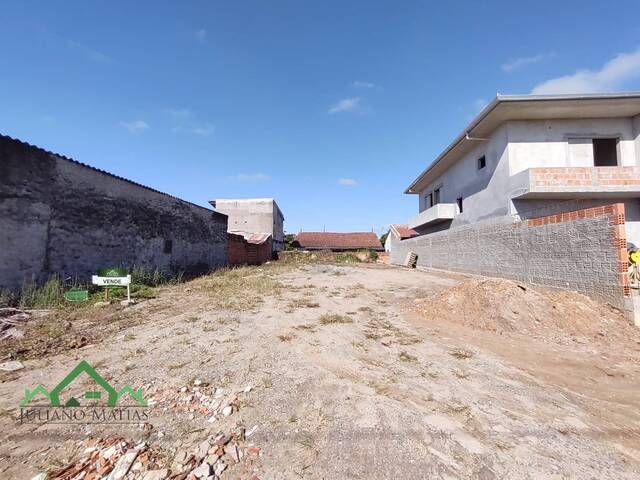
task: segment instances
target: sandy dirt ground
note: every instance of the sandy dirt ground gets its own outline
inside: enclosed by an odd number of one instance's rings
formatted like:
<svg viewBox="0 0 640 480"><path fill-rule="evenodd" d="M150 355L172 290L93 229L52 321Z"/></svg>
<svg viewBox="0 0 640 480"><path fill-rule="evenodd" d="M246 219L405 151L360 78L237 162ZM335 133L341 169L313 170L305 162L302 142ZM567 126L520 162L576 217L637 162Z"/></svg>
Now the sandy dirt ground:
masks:
<svg viewBox="0 0 640 480"><path fill-rule="evenodd" d="M108 478L215 478L217 467L221 479L373 479L471 478L484 479L640 479L640 334L615 310L573 293L548 291L503 281L369 264L344 265L318 264L287 266L271 265L216 274L158 290L157 297L126 308L116 305L78 309L34 322L23 339L0 344L1 359L20 359L26 368L0 375L0 479L29 478L47 470L62 478L101 478L68 469L88 456L108 473L106 447L145 451L133 459L127 473ZM114 384L141 387L153 408L149 421L130 425L71 425L21 423L16 419L24 390L40 384L53 388L80 360L86 360ZM200 467L210 460L211 469Z"/></svg>

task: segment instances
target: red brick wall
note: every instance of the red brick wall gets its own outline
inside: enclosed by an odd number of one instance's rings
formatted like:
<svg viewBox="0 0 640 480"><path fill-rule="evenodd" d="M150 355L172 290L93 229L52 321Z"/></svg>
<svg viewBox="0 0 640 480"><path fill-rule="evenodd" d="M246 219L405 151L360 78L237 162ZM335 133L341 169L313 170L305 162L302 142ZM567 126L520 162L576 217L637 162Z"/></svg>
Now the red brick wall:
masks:
<svg viewBox="0 0 640 480"><path fill-rule="evenodd" d="M634 185L640 185L640 167L578 167L556 168L531 168L534 186L542 187L561 186L595 186L600 185L604 187L611 186Z"/></svg>
<svg viewBox="0 0 640 480"><path fill-rule="evenodd" d="M243 236L235 234L228 233L228 263L231 265L238 265L247 264L247 243Z"/></svg>
<svg viewBox="0 0 640 480"><path fill-rule="evenodd" d="M272 259L272 241L270 239L261 244L248 243L242 235L228 233L228 263L231 265L256 265L264 263Z"/></svg>

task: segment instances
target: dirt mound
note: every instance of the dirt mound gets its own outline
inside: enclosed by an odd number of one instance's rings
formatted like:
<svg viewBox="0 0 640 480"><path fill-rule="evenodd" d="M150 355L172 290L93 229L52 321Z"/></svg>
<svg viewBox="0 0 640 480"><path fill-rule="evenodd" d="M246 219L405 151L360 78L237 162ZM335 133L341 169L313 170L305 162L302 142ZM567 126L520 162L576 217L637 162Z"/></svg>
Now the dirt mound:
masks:
<svg viewBox="0 0 640 480"><path fill-rule="evenodd" d="M509 332L538 335L553 334L558 331L572 336L599 337L639 336L637 331L619 310L607 305L603 305L581 294L570 292L522 285L508 280L496 279L471 279L461 283L434 297L417 301L416 305L421 314L429 319L449 321L478 329L500 333Z"/></svg>

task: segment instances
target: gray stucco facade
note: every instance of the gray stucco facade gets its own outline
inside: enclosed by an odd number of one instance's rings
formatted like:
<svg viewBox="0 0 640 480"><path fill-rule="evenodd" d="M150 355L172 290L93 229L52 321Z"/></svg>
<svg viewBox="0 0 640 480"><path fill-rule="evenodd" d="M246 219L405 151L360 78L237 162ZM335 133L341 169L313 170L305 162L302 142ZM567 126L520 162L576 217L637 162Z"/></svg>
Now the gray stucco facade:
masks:
<svg viewBox="0 0 640 480"><path fill-rule="evenodd" d="M499 97L467 129L405 192L417 194L420 213L409 221L409 226L425 234L499 217L511 217L515 220L566 211L587 206L621 202L625 204L627 219L627 238L640 245L640 167L640 139L640 94L621 97L607 96L552 98L527 97L519 98ZM616 165L599 167L594 156L594 140L611 139L616 145ZM575 175L592 174L584 169L593 169L593 181L581 184ZM434 214L434 204L439 202L442 213Z"/></svg>
<svg viewBox="0 0 640 480"><path fill-rule="evenodd" d="M27 279L33 278L41 282L51 275L70 276L86 282L97 268L114 266L158 268L167 272L199 273L227 264L227 216L196 205L5 136L0 136L0 288L17 289Z"/></svg>
<svg viewBox="0 0 640 480"><path fill-rule="evenodd" d="M273 251L281 251L284 246L284 217L274 198L252 198L250 199L218 199L210 201L215 210L228 216L228 226L229 232L241 235L248 239L252 234L271 234Z"/></svg>

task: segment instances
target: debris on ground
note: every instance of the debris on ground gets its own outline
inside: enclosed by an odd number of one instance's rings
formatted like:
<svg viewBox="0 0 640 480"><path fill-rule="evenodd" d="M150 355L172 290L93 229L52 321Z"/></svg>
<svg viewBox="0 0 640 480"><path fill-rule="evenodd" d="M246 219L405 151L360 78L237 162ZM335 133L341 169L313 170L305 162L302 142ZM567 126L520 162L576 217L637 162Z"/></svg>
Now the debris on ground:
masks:
<svg viewBox="0 0 640 480"><path fill-rule="evenodd" d="M11 338L20 338L24 336L24 326L30 319L30 314L15 308L0 308L0 340L3 340Z"/></svg>
<svg viewBox="0 0 640 480"><path fill-rule="evenodd" d="M254 445L245 443L244 428L239 428L229 435L222 432L209 436L198 445L191 448L168 452L157 446L152 446L145 442L134 443L121 437L110 437L103 439L87 439L79 445L83 452L66 465L38 475L49 480L96 480L100 479L117 480L191 480L202 479L211 480L221 478L225 472L233 472L234 478L259 479L254 470L257 463L256 451L260 454L260 449Z"/></svg>
<svg viewBox="0 0 640 480"><path fill-rule="evenodd" d="M8 361L6 362L0 363L0 370L9 372L19 370L25 367L24 366L20 361Z"/></svg>
<svg viewBox="0 0 640 480"><path fill-rule="evenodd" d="M155 393L148 399L149 405L160 406L176 411L181 411L191 413L199 413L209 417L208 422L212 423L223 417L227 417L238 411L243 404L246 396L252 391L252 386L236 391L227 391L226 389L210 386L201 381L196 380L193 387L184 386L178 389L173 388L160 391Z"/></svg>

